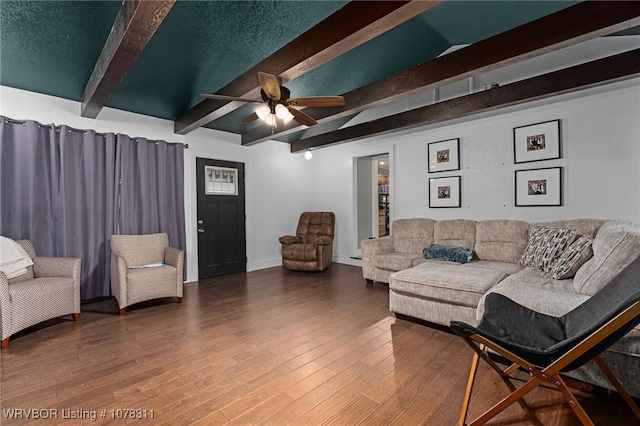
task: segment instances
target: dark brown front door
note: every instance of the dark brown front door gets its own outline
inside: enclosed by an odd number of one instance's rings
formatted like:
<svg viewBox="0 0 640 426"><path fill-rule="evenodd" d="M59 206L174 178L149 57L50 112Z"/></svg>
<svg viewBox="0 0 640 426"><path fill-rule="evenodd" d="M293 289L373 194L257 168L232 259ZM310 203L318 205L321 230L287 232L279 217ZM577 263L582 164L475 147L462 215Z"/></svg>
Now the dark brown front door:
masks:
<svg viewBox="0 0 640 426"><path fill-rule="evenodd" d="M197 190L198 268L199 278L203 278L236 272L246 271L245 191L244 186L244 164L219 160L196 158Z"/></svg>

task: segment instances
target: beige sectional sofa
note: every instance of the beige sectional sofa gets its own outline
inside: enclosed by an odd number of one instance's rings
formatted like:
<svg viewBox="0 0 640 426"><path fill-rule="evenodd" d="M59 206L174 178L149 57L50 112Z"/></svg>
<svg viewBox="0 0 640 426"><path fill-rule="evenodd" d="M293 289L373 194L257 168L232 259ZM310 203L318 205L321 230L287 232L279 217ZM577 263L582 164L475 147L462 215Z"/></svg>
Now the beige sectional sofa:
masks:
<svg viewBox="0 0 640 426"><path fill-rule="evenodd" d="M363 275L368 282L376 281L389 284L389 298L390 310L400 316L406 316L446 326L454 319L476 325L483 315L485 296L492 292L500 293L527 307L550 315L561 316L585 301L640 255L640 228L626 221L591 219L578 219L535 224L516 220L493 220L477 221L462 219L437 221L425 218L394 220L390 236L362 241ZM580 235L593 235L593 257L581 266L572 278L558 280L552 279L549 273L537 268L520 266L520 260L529 241L530 234L537 225L572 228ZM637 327L606 352L604 357L620 380L634 397L640 397L640 327ZM473 249L473 261L464 264L422 257L422 250L434 243ZM613 388L596 366L588 364L568 375L581 380L608 388Z"/></svg>

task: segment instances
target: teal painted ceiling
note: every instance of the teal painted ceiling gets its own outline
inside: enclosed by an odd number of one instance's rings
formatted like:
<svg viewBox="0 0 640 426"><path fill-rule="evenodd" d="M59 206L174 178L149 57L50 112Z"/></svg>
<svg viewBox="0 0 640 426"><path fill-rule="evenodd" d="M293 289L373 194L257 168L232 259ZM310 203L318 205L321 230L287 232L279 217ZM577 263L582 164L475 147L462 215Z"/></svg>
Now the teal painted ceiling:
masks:
<svg viewBox="0 0 640 426"><path fill-rule="evenodd" d="M346 1L183 1L176 3L106 104L110 107L171 120L201 101L200 93L213 93L345 5ZM452 46L473 43L573 5L577 1L462 1L448 0L286 84L294 96L339 95L434 58ZM79 101L120 8L121 1L17 1L1 0L0 8L0 84ZM253 111L250 104L206 125L212 128L241 134L257 124L243 124L239 121Z"/></svg>

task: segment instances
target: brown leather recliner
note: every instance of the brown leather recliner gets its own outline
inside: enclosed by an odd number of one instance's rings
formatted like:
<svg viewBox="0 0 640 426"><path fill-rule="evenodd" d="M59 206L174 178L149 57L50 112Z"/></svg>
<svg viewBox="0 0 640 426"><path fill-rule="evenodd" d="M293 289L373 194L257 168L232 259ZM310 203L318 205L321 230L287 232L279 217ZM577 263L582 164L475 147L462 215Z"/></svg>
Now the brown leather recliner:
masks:
<svg viewBox="0 0 640 426"><path fill-rule="evenodd" d="M333 212L303 212L300 217L296 231L296 236L286 235L279 238L279 241L282 245L282 253L283 267L290 270L311 271L321 271L327 268L332 262L332 249L334 236L335 220L335 216Z"/></svg>

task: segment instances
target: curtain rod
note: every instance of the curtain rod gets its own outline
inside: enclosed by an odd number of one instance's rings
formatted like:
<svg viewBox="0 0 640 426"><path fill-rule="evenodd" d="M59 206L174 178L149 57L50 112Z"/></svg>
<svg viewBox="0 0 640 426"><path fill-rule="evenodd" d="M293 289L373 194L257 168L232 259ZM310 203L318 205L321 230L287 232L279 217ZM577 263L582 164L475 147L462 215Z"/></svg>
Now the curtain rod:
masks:
<svg viewBox="0 0 640 426"><path fill-rule="evenodd" d="M6 123L12 123L16 124L25 125L30 120L17 120L2 116L2 117ZM34 122L40 127L47 127L56 129L59 132L61 128L61 125L48 124L46 125L38 122ZM183 145L185 149L189 149L189 145L176 142L165 142L169 145L174 146ZM69 126L65 126L71 131L86 134L87 130L76 129ZM147 139L142 137L129 137L136 142L140 139ZM95 135L105 137L107 133L96 132ZM159 140L154 143L159 144Z"/></svg>

